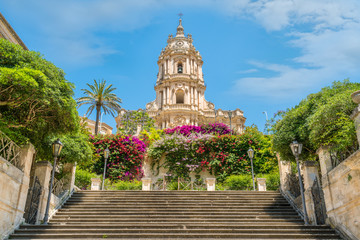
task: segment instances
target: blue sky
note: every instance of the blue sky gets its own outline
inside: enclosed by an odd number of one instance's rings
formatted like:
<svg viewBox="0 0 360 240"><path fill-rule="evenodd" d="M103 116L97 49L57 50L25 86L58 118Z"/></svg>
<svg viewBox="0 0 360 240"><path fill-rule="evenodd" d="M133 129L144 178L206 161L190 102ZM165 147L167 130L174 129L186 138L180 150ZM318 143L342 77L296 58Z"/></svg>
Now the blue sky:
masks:
<svg viewBox="0 0 360 240"><path fill-rule="evenodd" d="M117 88L116 93L123 101L122 107L128 109L144 108L146 103L152 101L155 97L154 85L158 68L156 62L169 34L175 34L178 23L178 13L182 11L185 34L192 34L195 46L202 56L204 61L203 70L207 89L205 93L206 99L214 103L216 107L225 110L239 108L244 111L247 126L254 124L258 125L260 130L264 129L265 119L264 110L271 118L275 112L295 106L300 100L337 80L349 79L358 82L360 77L360 0L258 0L225 0L221 1L189 0L177 1L167 0L64 0L60 1L48 0L1 0L0 10L30 50L39 51L46 58L65 71L67 79L76 85L75 97L82 97L82 88L95 79L105 79ZM115 120L110 116L104 116L102 120L115 128ZM80 116L86 112L86 106L79 109Z"/></svg>

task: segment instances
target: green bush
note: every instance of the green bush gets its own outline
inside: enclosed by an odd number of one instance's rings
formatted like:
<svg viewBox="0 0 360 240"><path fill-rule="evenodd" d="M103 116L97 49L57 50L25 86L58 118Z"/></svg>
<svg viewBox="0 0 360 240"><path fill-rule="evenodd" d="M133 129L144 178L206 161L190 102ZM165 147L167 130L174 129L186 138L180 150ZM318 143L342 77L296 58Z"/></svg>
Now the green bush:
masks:
<svg viewBox="0 0 360 240"><path fill-rule="evenodd" d="M280 186L280 178L279 173L273 173L269 174L265 174L256 176L259 178L266 178L266 186L267 190L278 190Z"/></svg>
<svg viewBox="0 0 360 240"><path fill-rule="evenodd" d="M217 182L215 186L217 192L218 191L222 191L229 190L227 185L225 183Z"/></svg>
<svg viewBox="0 0 360 240"><path fill-rule="evenodd" d="M84 190L90 189L91 183L91 178L97 178L98 176L94 173L85 170L77 169L76 168L75 181L75 185L81 189Z"/></svg>
<svg viewBox="0 0 360 240"><path fill-rule="evenodd" d="M107 180L105 186L106 189L109 190L141 190L142 188L142 182L140 181L135 180L131 181L121 181L111 182Z"/></svg>
<svg viewBox="0 0 360 240"><path fill-rule="evenodd" d="M232 175L228 177L227 177L225 181L225 184L229 190L251 190L252 188L252 179L251 175Z"/></svg>

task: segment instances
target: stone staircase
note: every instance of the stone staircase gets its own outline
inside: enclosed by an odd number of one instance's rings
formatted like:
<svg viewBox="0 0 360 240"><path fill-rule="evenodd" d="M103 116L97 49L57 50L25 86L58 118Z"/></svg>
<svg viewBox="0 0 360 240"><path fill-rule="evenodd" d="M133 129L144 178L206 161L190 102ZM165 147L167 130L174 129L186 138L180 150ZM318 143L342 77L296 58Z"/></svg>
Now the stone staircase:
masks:
<svg viewBox="0 0 360 240"><path fill-rule="evenodd" d="M303 221L285 199L278 192L218 191L214 192L200 191L81 191L75 193L53 217L48 225L24 225L12 235L10 239L141 239L341 239L335 231L326 226L305 226Z"/></svg>

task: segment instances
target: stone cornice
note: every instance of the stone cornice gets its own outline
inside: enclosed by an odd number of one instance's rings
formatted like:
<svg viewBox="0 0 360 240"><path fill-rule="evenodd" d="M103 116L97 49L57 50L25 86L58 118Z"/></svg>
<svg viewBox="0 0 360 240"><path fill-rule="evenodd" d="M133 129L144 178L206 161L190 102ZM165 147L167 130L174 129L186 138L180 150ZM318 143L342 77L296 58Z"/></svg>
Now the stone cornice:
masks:
<svg viewBox="0 0 360 240"><path fill-rule="evenodd" d="M6 39L13 43L15 43L21 46L24 50L29 50L11 26L7 21L4 16L0 13L0 30L1 37ZM3 26L2 28L1 26L2 24ZM8 34L5 33L7 32Z"/></svg>

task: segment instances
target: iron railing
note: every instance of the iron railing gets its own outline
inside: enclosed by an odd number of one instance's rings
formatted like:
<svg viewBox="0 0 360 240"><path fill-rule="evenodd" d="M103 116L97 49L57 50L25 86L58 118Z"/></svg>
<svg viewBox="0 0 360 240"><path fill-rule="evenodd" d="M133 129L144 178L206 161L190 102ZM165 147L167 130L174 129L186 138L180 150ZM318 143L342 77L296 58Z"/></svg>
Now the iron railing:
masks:
<svg viewBox="0 0 360 240"><path fill-rule="evenodd" d="M23 166L24 167L20 159L20 153L21 149L18 145L2 132L0 130L0 157L2 157L9 162L21 170L23 170Z"/></svg>
<svg viewBox="0 0 360 240"><path fill-rule="evenodd" d="M64 177L59 180L55 178L54 179L54 183L52 191L53 194L59 197L61 197L66 190L65 188L66 180L67 180L66 177Z"/></svg>
<svg viewBox="0 0 360 240"><path fill-rule="evenodd" d="M330 150L330 159L331 157L332 168L334 168L339 165L342 161L346 160L349 156L355 153L359 148L358 142L356 141L353 145L344 150L340 151L334 150Z"/></svg>

